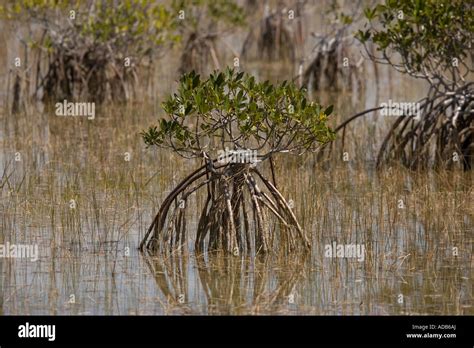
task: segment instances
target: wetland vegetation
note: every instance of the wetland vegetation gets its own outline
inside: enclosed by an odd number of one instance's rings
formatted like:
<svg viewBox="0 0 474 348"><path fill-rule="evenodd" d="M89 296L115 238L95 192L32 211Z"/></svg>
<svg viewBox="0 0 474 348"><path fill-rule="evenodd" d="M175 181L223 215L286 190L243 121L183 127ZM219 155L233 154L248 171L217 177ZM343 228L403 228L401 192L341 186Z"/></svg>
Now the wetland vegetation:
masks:
<svg viewBox="0 0 474 348"><path fill-rule="evenodd" d="M411 315L415 314L474 315L472 278L474 225L473 154L474 105L473 88L473 7L462 1L292 1L208 0L143 2L132 0L109 6L112 1L24 1L1 2L0 45L0 246L37 246L37 258L0 256L0 313L4 315L35 314L102 314L121 315L232 314ZM57 115L55 103L94 103L94 116ZM239 151L256 151L257 162L228 160ZM417 115L404 115L410 110L381 109L394 103L419 106Z"/></svg>

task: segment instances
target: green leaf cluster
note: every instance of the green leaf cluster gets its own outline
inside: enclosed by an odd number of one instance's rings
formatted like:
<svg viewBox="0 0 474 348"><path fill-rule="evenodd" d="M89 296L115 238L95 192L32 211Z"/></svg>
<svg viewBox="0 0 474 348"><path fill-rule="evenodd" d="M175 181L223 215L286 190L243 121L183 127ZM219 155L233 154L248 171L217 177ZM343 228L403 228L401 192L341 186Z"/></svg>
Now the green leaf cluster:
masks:
<svg viewBox="0 0 474 348"><path fill-rule="evenodd" d="M66 35L78 45L81 37L87 42L106 47L111 47L117 58L123 58L129 52L136 57L149 52L166 43L180 42L182 34L179 29L185 24L195 26L202 20L202 16L208 16L216 23L222 22L234 25L240 25L244 23L244 12L242 7L238 6L234 0L174 0L167 3L158 1L138 0L125 0L121 1L105 0L94 1L52 0L7 0L4 5L0 5L0 17L15 20L20 20L24 19L30 22L38 21L59 35L47 35L48 42L54 43L53 36L62 37ZM184 11L186 15L186 20L180 20L179 11ZM76 12L74 20L67 20L72 10ZM41 43L32 43L38 45Z"/></svg>
<svg viewBox="0 0 474 348"><path fill-rule="evenodd" d="M0 7L0 16L10 19L20 19L25 18L30 21L39 21L44 24L50 22L47 28L57 31L58 27L52 23L69 23L69 25L63 25L59 27L66 31L72 28L74 32L68 32L70 37L77 34L98 44L109 44L118 51L123 47L130 46L135 52L146 51L146 46L159 45L167 41L175 41L180 39L173 31L176 26L176 20L173 12L162 3L143 0L125 0L117 2L109 0L88 2L84 1L50 0L10 0ZM75 12L74 19L69 18L71 10Z"/></svg>
<svg viewBox="0 0 474 348"><path fill-rule="evenodd" d="M182 76L176 93L170 96L162 105L167 117L160 121L159 126L152 127L147 131L142 133L146 145L156 145L173 148L176 152L191 153L197 157L203 151L212 151L205 139L216 139L214 143L235 148L256 148L260 144L265 143L267 152L299 151L313 149L317 144L331 141L334 137L334 132L327 126L328 117L332 112L332 106L324 108L317 103L308 100L305 91L286 81L276 85L272 85L269 81L259 82L251 75L228 68L224 71L215 71L206 80L194 72Z"/></svg>
<svg viewBox="0 0 474 348"><path fill-rule="evenodd" d="M178 24L189 25L193 28L194 32L201 24L204 25L209 22L220 23L225 25L240 26L245 25L245 12L243 7L238 4L235 0L173 0L172 4L172 8L176 16L179 16L180 11L184 11L186 20L177 22Z"/></svg>
<svg viewBox="0 0 474 348"><path fill-rule="evenodd" d="M446 70L452 68L453 59L463 60L466 64L470 60L465 58L472 52L474 41L474 6L472 1L458 0L387 0L382 4L364 10L364 14L368 21L363 29L359 30L356 36L363 44L369 41L374 42L382 57L410 74L437 74L436 70ZM395 52L401 57L401 61L397 61L393 58Z"/></svg>

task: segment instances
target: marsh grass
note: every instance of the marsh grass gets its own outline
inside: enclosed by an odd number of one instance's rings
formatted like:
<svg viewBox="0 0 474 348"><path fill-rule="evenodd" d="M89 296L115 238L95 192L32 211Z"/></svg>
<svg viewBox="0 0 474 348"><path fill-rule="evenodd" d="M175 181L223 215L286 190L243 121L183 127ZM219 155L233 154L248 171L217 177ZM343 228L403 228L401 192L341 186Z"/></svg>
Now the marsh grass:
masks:
<svg viewBox="0 0 474 348"><path fill-rule="evenodd" d="M315 154L297 158L281 156L276 161L277 184L287 200L293 200L296 217L313 241L312 253L306 257L281 258L275 253L263 258L237 258L214 254L194 256L192 238L186 253L168 258L145 258L136 248L166 195L188 173L201 163L185 161L167 153L144 148L139 132L156 122L161 113L160 100L175 88L178 48L146 74L145 87L136 93L141 102L97 107L95 119L56 117L50 111L36 108L25 101L25 112L13 116L8 114L12 97L6 87L13 83L14 73L10 64L23 48L18 42L17 28L1 22L0 77L4 87L0 91L0 242L39 244L40 259L34 263L24 259L0 258L0 314L323 314L440 314L473 315L473 173L458 171L410 171L395 166L374 171L376 151L393 120L370 114L351 123L335 142L332 153L316 164ZM363 86L350 94L320 93L312 98L324 105L335 104L330 123L335 127L352 114L374 107L387 100L415 101L426 95L425 86L414 80L404 80L389 69L364 63ZM241 69L273 82L293 79L299 66L278 62L252 62L241 58ZM324 257L324 246L334 241L341 243L363 243L366 247L365 260ZM305 12L308 17L306 31L329 34L325 19L331 1L323 1ZM188 232L196 228L197 212L202 210L205 198L197 194L189 202L195 210L188 219ZM229 46L240 47L248 32L247 28L228 37ZM222 65L233 65L236 53L226 48L222 58ZM304 40L304 52L311 52L315 40ZM130 161L124 161L125 151L130 153ZM21 154L21 161L15 161L15 153ZM397 208L400 198L406 208ZM348 162L343 161L344 151L348 154ZM77 207L70 209L71 198ZM455 246L458 256L452 255Z"/></svg>
<svg viewBox="0 0 474 348"><path fill-rule="evenodd" d="M281 156L277 159L278 187L287 199L294 201L293 210L306 232L312 239L313 249L308 257L283 258L276 253L263 258L237 258L216 254L194 255L192 233L187 253L165 259L144 257L135 250L164 197L185 174L198 166L198 162L188 162L163 152L146 150L138 134L142 128L156 119L155 108L137 105L133 107L108 107L99 111L95 120L61 118L45 113L23 114L13 118L2 115L0 241L39 244L40 260L35 263L22 259L0 259L2 268L0 288L1 309L4 314L255 314L259 313L298 314L472 314L473 174L460 171L418 172L396 167L375 171L372 162L334 160L332 165L316 163L314 154L299 158ZM365 244L365 260L325 257L324 246L333 242ZM197 213L202 209L205 197L196 194L191 200L194 216L188 217L188 232L196 228ZM21 162L13 160L16 152L21 153ZM130 153L130 161L125 161L125 152ZM75 210L70 207L71 199L75 201ZM396 301L401 293L404 303ZM405 208L398 208L401 199ZM458 256L452 255L455 246Z"/></svg>

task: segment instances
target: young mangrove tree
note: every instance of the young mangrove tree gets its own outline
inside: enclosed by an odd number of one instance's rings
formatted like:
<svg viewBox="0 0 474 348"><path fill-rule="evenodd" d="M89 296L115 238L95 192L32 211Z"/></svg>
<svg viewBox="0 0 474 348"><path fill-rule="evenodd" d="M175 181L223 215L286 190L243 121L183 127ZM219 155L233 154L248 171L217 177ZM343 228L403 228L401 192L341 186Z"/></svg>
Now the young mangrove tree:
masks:
<svg viewBox="0 0 474 348"><path fill-rule="evenodd" d="M310 248L310 240L298 222L290 206L276 186L274 170L272 181L266 177L261 167L267 163L273 168L273 157L279 153L299 154L316 149L319 144L331 141L335 135L326 123L333 106L326 108L307 99L305 91L286 81L278 85L273 85L267 81L258 83L253 76L227 68L226 72L215 72L205 79L193 72L181 76L177 92L162 104L167 115L158 125L150 128L142 134L146 144L170 149L182 157L202 159L202 165L183 179L165 199L142 241L140 248L155 253L169 252L184 245L189 238L186 228L187 201L191 194L201 189L205 190L206 198L199 219L194 243L196 252L221 250L237 255L242 253L253 254L270 252L277 246L279 251L306 250Z"/></svg>
<svg viewBox="0 0 474 348"><path fill-rule="evenodd" d="M465 169L471 169L474 156L474 83L472 78L474 71L473 51L474 39L474 7L472 2L459 0L431 0L427 1L409 0L388 0L383 4L365 9L365 15L368 21L364 29L359 31L357 37L366 47L371 41L377 48L377 54L366 49L367 56L376 63L387 64L402 73L427 81L430 87L428 95L416 103L418 112L409 114L405 109L387 110L397 116L381 145L377 160L377 165L392 160L398 160L411 169L433 166L451 166L457 162ZM335 130L343 130L348 123L366 113L361 113L352 117Z"/></svg>

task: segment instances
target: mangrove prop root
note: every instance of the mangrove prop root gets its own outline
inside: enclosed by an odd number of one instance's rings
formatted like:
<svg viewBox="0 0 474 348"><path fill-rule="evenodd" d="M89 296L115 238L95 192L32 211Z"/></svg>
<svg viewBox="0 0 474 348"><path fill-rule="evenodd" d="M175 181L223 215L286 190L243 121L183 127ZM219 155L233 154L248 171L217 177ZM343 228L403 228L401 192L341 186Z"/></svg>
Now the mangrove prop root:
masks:
<svg viewBox="0 0 474 348"><path fill-rule="evenodd" d="M153 254L168 253L186 249L192 236L186 232L188 199L191 194L202 189L208 192L199 215L194 242L195 251L199 254L208 251L223 251L236 256L243 254L251 255L264 254L275 251L289 252L298 249L306 252L310 247L310 243L290 207L278 189L255 168L248 164L228 164L216 166L211 162L199 168L182 180L165 199L143 239L139 248Z"/></svg>
<svg viewBox="0 0 474 348"><path fill-rule="evenodd" d="M434 167L441 167L450 168L457 165L465 170L470 170L474 161L474 82L470 82L452 92L442 94L429 92L428 96L419 102L420 110L418 117L404 114L396 119L386 134L377 153L377 167L396 161L411 169L424 169ZM347 126L360 117L372 112L378 111L382 107L377 107L354 115L335 128L335 132L345 131ZM327 145L328 151L321 151L317 158L321 160L325 153L329 154L335 145L332 143Z"/></svg>

